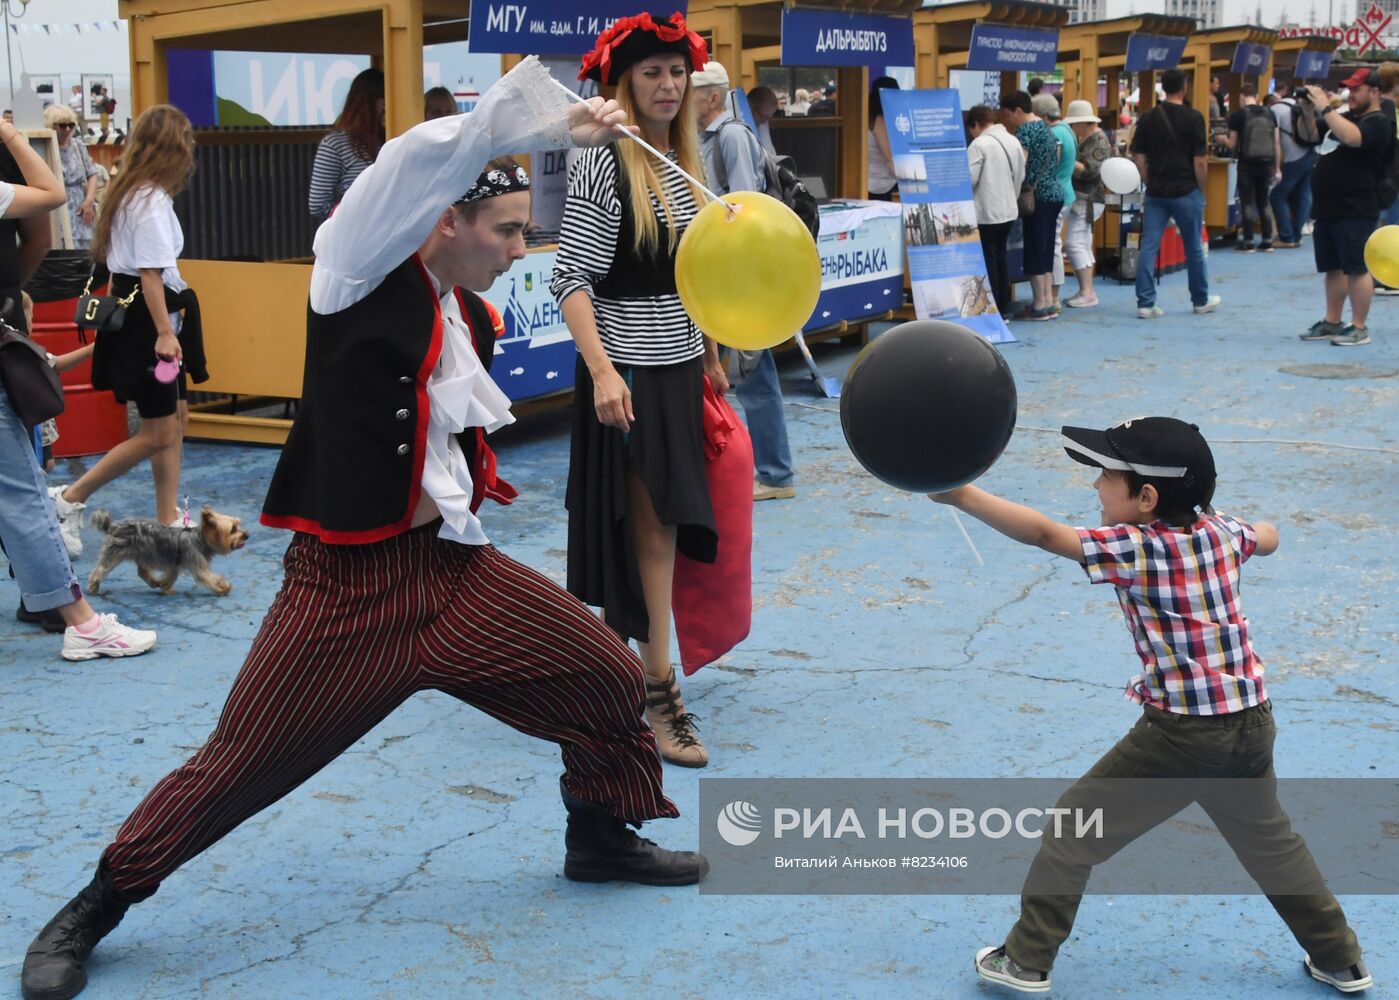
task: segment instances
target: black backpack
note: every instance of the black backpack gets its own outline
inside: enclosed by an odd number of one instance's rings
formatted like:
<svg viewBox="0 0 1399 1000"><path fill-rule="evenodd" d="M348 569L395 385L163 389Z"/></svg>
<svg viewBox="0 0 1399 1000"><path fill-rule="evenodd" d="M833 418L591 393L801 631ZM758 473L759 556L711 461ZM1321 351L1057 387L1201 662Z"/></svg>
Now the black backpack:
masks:
<svg viewBox="0 0 1399 1000"><path fill-rule="evenodd" d="M819 210L816 200L797 176L794 162L790 156L776 157L758 142L763 155L766 184L765 193L784 203L799 217L814 239L819 236ZM728 187L728 176L722 156L717 149L714 161L717 177L713 178L717 186L726 191ZM734 123L742 126L757 143L756 136L746 123L736 118L730 118L719 126L712 141L717 143L724 127Z"/></svg>
<svg viewBox="0 0 1399 1000"><path fill-rule="evenodd" d="M1281 102L1291 108L1292 131L1288 133L1295 144L1304 148L1314 148L1322 142L1320 124L1314 104L1309 100L1298 100L1290 98Z"/></svg>
<svg viewBox="0 0 1399 1000"><path fill-rule="evenodd" d="M1244 108L1244 120L1239 139L1239 159L1248 162L1272 162L1275 157L1275 134L1277 126L1270 110L1255 104Z"/></svg>

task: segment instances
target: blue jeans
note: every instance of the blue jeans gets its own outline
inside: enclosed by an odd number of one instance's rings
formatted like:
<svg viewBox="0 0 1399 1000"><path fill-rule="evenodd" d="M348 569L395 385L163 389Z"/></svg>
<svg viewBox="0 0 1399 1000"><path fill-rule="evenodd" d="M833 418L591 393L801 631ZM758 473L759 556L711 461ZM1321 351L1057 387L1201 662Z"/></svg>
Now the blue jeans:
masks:
<svg viewBox="0 0 1399 1000"><path fill-rule="evenodd" d="M25 605L31 612L39 612L71 604L83 595L72 569L46 488L46 479L36 459L31 432L19 420L4 389L0 386L0 539L10 560Z"/></svg>
<svg viewBox="0 0 1399 1000"><path fill-rule="evenodd" d="M744 412L754 450L756 476L760 483L770 486L789 486L793 484L794 473L786 426L780 385L772 352L765 350L756 354L752 352L738 352L738 379L735 390Z"/></svg>
<svg viewBox="0 0 1399 1000"><path fill-rule="evenodd" d="M1389 207L1389 208L1381 210L1380 221L1381 225L1394 225L1399 224L1399 199Z"/></svg>
<svg viewBox="0 0 1399 1000"><path fill-rule="evenodd" d="M1173 198L1145 196L1143 212L1143 230L1136 275L1137 304L1139 308L1148 308L1156 304L1155 266L1167 219L1173 219L1181 235L1187 262L1188 283L1192 304L1197 307L1205 305L1208 299L1208 276L1200 239L1203 222L1204 194L1198 190L1189 194Z"/></svg>
<svg viewBox="0 0 1399 1000"><path fill-rule="evenodd" d="M1318 158L1317 152L1313 149L1297 160L1283 164L1281 181L1273 188L1270 198L1276 222L1279 241L1291 243L1300 242L1301 228L1310 218L1312 199L1311 175Z"/></svg>

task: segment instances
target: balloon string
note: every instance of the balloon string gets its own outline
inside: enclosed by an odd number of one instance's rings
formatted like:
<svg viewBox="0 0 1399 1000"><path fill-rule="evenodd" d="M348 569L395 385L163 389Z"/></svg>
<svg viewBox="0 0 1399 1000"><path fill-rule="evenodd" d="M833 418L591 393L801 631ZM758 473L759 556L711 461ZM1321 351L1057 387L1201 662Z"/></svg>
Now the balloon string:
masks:
<svg viewBox="0 0 1399 1000"><path fill-rule="evenodd" d="M740 206L726 202L719 196L666 156L636 134L617 125L617 131L636 142L651 153L665 166L678 173L713 200L725 205L729 212L736 212ZM586 99L577 94L555 78L549 78L573 100L580 103L586 103Z"/></svg>
<svg viewBox="0 0 1399 1000"><path fill-rule="evenodd" d="M980 555L970 536L962 522L955 508L947 507L948 511L961 533L976 559L979 565L985 565L984 561Z"/></svg>

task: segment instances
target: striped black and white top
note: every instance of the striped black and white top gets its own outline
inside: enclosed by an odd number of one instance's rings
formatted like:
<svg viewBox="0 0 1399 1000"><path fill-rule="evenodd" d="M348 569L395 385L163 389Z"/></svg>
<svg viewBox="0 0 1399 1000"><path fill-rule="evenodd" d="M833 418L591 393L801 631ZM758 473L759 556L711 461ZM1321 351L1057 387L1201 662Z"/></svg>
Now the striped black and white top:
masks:
<svg viewBox="0 0 1399 1000"><path fill-rule="evenodd" d="M352 183L372 161L364 159L354 148L347 133L337 129L331 131L323 138L318 146L313 166L308 199L308 208L311 216L323 220L340 201Z"/></svg>
<svg viewBox="0 0 1399 1000"><path fill-rule="evenodd" d="M623 208L617 185L617 160L609 149L603 147L584 150L571 166L558 250L550 288L558 303L581 288L591 297L599 335L607 354L614 363L643 366L667 365L690 360L703 354L702 335L687 314L671 281L669 289L657 288L656 294L631 295L625 298L608 297L597 290L618 260ZM677 227L682 234L699 209L687 182L672 170L662 170L662 182ZM652 207L661 225L666 225L665 212L653 194Z"/></svg>

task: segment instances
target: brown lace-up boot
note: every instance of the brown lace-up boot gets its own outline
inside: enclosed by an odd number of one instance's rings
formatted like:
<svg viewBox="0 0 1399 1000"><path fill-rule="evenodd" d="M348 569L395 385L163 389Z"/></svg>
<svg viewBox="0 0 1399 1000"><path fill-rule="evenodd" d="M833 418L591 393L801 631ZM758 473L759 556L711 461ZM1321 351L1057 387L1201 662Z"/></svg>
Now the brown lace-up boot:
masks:
<svg viewBox="0 0 1399 1000"><path fill-rule="evenodd" d="M655 734L660 754L663 759L680 766L700 768L708 764L708 752L697 736L697 717L686 712L673 668L667 680L657 681L648 676L646 680L646 720Z"/></svg>

